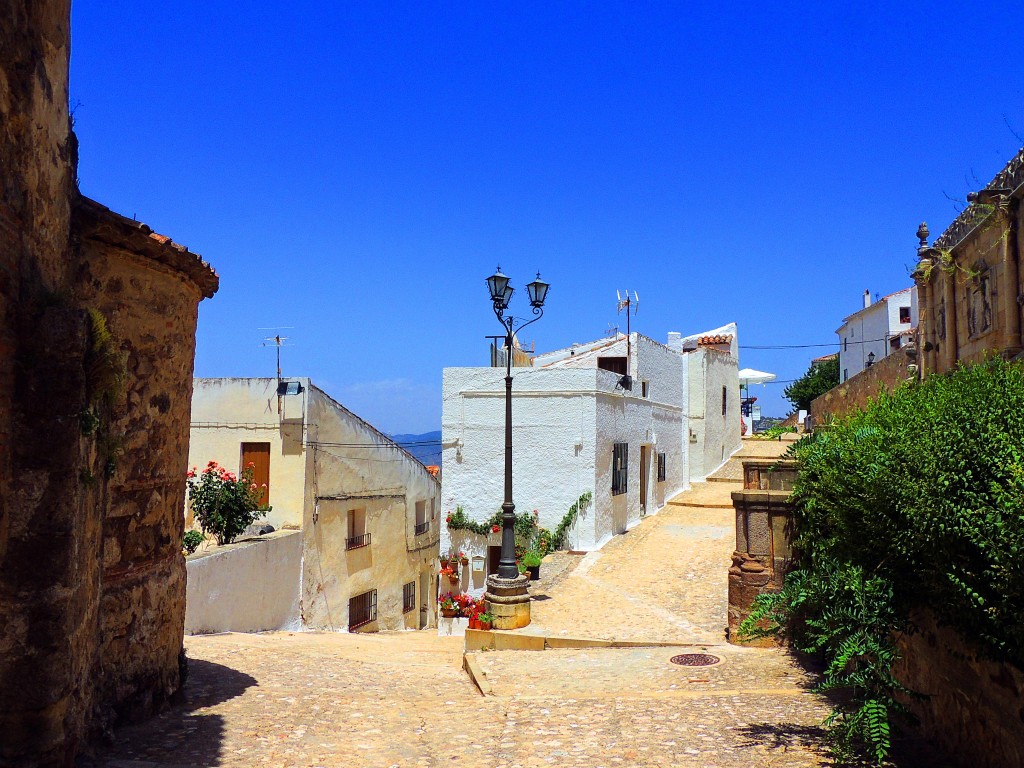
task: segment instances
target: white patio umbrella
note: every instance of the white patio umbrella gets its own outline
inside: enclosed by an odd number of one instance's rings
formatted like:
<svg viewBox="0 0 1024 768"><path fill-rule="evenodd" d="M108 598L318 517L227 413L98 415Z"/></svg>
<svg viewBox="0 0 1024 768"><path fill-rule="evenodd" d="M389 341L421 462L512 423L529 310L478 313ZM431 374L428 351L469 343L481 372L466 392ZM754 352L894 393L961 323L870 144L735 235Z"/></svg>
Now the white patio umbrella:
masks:
<svg viewBox="0 0 1024 768"><path fill-rule="evenodd" d="M745 386L749 387L750 384L762 384L773 381L777 378L776 374L759 371L750 368L746 368L738 371L738 376L741 386Z"/></svg>

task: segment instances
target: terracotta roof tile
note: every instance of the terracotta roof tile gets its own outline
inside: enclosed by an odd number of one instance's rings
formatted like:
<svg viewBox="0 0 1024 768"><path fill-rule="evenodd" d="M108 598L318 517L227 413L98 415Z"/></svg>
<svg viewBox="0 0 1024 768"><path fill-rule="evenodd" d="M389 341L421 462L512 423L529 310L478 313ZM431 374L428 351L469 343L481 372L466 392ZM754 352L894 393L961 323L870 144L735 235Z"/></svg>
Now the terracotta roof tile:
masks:
<svg viewBox="0 0 1024 768"><path fill-rule="evenodd" d="M436 465L426 465L426 469L432 476L437 477L440 470L440 467Z"/></svg>
<svg viewBox="0 0 1024 768"><path fill-rule="evenodd" d="M731 334L723 334L719 335L708 335L699 337L697 340L698 345L702 346L724 344L731 344L733 337Z"/></svg>

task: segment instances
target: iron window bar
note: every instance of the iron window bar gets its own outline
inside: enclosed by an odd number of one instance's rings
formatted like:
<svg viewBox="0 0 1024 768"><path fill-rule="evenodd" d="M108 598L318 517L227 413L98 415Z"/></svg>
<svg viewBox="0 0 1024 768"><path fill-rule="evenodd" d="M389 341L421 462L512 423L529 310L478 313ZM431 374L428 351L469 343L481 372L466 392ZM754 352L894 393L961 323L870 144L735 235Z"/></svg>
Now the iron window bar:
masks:
<svg viewBox="0 0 1024 768"><path fill-rule="evenodd" d="M426 533L430 528L430 520L424 522L415 524L415 535L420 535Z"/></svg>
<svg viewBox="0 0 1024 768"><path fill-rule="evenodd" d="M354 597L349 600L349 629L352 630L373 622L377 619L377 590L371 590Z"/></svg>
<svg viewBox="0 0 1024 768"><path fill-rule="evenodd" d="M403 613L408 613L415 610L415 599L416 595L415 582L410 582L403 585Z"/></svg>

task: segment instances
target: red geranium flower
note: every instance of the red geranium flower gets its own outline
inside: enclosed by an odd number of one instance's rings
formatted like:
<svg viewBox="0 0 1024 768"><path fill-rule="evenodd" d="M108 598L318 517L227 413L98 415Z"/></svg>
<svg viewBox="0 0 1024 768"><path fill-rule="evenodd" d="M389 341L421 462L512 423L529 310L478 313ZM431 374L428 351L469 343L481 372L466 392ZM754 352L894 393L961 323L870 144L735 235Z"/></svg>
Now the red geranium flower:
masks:
<svg viewBox="0 0 1024 768"><path fill-rule="evenodd" d="M497 533L500 532L501 528L498 524L494 524L491 529L493 533Z"/></svg>

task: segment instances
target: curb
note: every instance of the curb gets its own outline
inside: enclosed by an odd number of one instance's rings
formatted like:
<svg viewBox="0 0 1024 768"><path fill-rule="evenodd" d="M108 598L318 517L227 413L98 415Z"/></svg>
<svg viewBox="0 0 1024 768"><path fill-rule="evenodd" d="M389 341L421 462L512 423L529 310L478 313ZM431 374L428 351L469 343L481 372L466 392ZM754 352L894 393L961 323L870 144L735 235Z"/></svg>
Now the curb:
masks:
<svg viewBox="0 0 1024 768"><path fill-rule="evenodd" d="M637 640L633 641L575 637L516 634L490 630L473 630L467 629L465 635L465 648L464 659L474 655L476 651L524 650L539 651L555 649L614 648L650 648L665 647L676 648L709 647L708 643L649 641Z"/></svg>
<svg viewBox="0 0 1024 768"><path fill-rule="evenodd" d="M493 696L493 690L477 660L477 654L473 652L465 652L463 659L463 667L480 692L482 696Z"/></svg>

